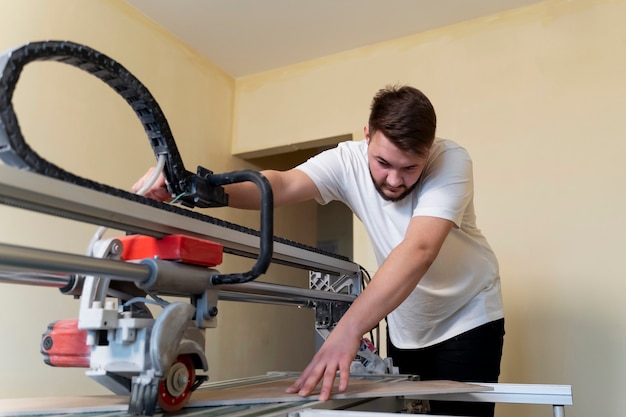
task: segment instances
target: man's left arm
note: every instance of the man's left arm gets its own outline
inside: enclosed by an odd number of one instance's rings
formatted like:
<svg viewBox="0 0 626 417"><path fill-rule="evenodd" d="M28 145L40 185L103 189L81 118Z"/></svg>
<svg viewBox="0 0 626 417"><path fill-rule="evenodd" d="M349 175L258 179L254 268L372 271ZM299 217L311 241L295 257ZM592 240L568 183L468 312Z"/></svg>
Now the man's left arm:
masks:
<svg viewBox="0 0 626 417"><path fill-rule="evenodd" d="M341 319L300 377L287 391L304 396L309 395L322 380L320 400L329 399L337 371L340 373L338 392L345 391L348 385L350 366L357 352L361 338L388 314L404 301L414 289L436 258L448 234L454 225L451 221L442 218L425 216L416 216L411 219L403 241L390 253L370 282Z"/></svg>

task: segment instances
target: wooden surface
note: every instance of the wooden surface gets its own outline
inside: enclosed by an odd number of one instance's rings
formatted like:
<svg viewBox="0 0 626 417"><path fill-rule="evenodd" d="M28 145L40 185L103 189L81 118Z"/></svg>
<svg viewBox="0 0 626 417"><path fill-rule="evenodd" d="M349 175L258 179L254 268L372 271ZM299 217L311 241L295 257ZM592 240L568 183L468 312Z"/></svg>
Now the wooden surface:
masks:
<svg viewBox="0 0 626 417"><path fill-rule="evenodd" d="M107 396L58 397L11 399L0 399L0 416L18 416L60 413L126 411L128 404L128 397L109 395ZM210 389L201 388L194 392L187 407L200 407L229 405L308 401L318 400L319 388L311 396L301 397L296 394L289 394L285 393L286 388L292 384L295 379L281 380L238 387ZM335 393L330 397L334 399L363 398L410 395L448 393L459 393L489 391L492 387L449 381L408 381L386 382L377 383L373 381L355 379L350 381L348 389L343 393Z"/></svg>
<svg viewBox="0 0 626 417"><path fill-rule="evenodd" d="M251 386L221 389L207 390L200 389L193 393L189 406L212 406L301 401L306 400L317 400L319 396L319 387L311 396L301 397L296 394L288 394L284 391L292 384L295 379L291 379L257 384ZM478 385L449 381L415 381L379 382L364 380L351 380L347 390L342 393L333 392L332 399L365 398L427 394L476 392L493 390L492 388Z"/></svg>
<svg viewBox="0 0 626 417"><path fill-rule="evenodd" d="M114 412L127 410L129 397L123 396L110 395L106 396L57 397L24 398L16 399L0 399L0 416L26 416L46 414L74 413L81 412Z"/></svg>

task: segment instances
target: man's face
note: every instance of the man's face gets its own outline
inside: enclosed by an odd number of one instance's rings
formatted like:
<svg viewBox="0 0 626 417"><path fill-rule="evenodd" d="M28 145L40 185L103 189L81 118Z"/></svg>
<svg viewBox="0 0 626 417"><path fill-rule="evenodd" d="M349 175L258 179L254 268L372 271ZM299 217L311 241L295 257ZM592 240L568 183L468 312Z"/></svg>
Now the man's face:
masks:
<svg viewBox="0 0 626 417"><path fill-rule="evenodd" d="M427 157L420 156L400 150L379 131L370 135L367 126L365 129L365 136L368 143L368 160L371 177L377 190L383 199L390 201L400 201L414 189L427 161Z"/></svg>

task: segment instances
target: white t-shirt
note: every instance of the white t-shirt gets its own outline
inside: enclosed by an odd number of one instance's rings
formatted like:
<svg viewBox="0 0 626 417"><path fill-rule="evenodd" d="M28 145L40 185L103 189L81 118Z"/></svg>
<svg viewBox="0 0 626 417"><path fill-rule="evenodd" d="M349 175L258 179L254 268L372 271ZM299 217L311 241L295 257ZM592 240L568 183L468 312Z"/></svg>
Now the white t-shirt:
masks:
<svg viewBox="0 0 626 417"><path fill-rule="evenodd" d="M412 216L427 216L443 218L452 221L455 225L445 240L438 256L420 282L403 303L388 316L388 328L391 341L396 347L407 349L426 347L449 339L464 332L503 317L500 281L497 260L487 241L476 226L473 199L473 182L472 163L467 151L452 141L437 138L431 148L427 164L414 191L399 202L385 201L376 190L369 172L366 141L345 142L310 159L297 167L313 180L321 194L320 205L335 200L343 201L364 224L370 238L379 266L403 239Z"/></svg>

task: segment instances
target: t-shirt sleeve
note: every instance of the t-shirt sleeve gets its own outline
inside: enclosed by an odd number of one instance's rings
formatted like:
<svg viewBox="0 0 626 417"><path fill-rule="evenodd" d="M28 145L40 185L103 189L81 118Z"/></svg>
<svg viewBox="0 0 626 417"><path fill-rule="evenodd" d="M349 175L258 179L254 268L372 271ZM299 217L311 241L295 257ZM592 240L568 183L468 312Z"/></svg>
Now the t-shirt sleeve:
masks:
<svg viewBox="0 0 626 417"><path fill-rule="evenodd" d="M343 201L343 197L340 184L345 184L346 169L340 169L345 166L345 161L343 160L341 147L337 147L325 151L318 154L294 168L300 170L309 176L317 187L321 195L321 199L316 199L318 203L323 205L335 200L339 200Z"/></svg>
<svg viewBox="0 0 626 417"><path fill-rule="evenodd" d="M461 147L446 149L434 158L426 168L422 180L421 189L418 202L412 216L430 216L442 218L452 221L457 227L461 226L465 211L473 196L473 181L472 162L468 153Z"/></svg>

